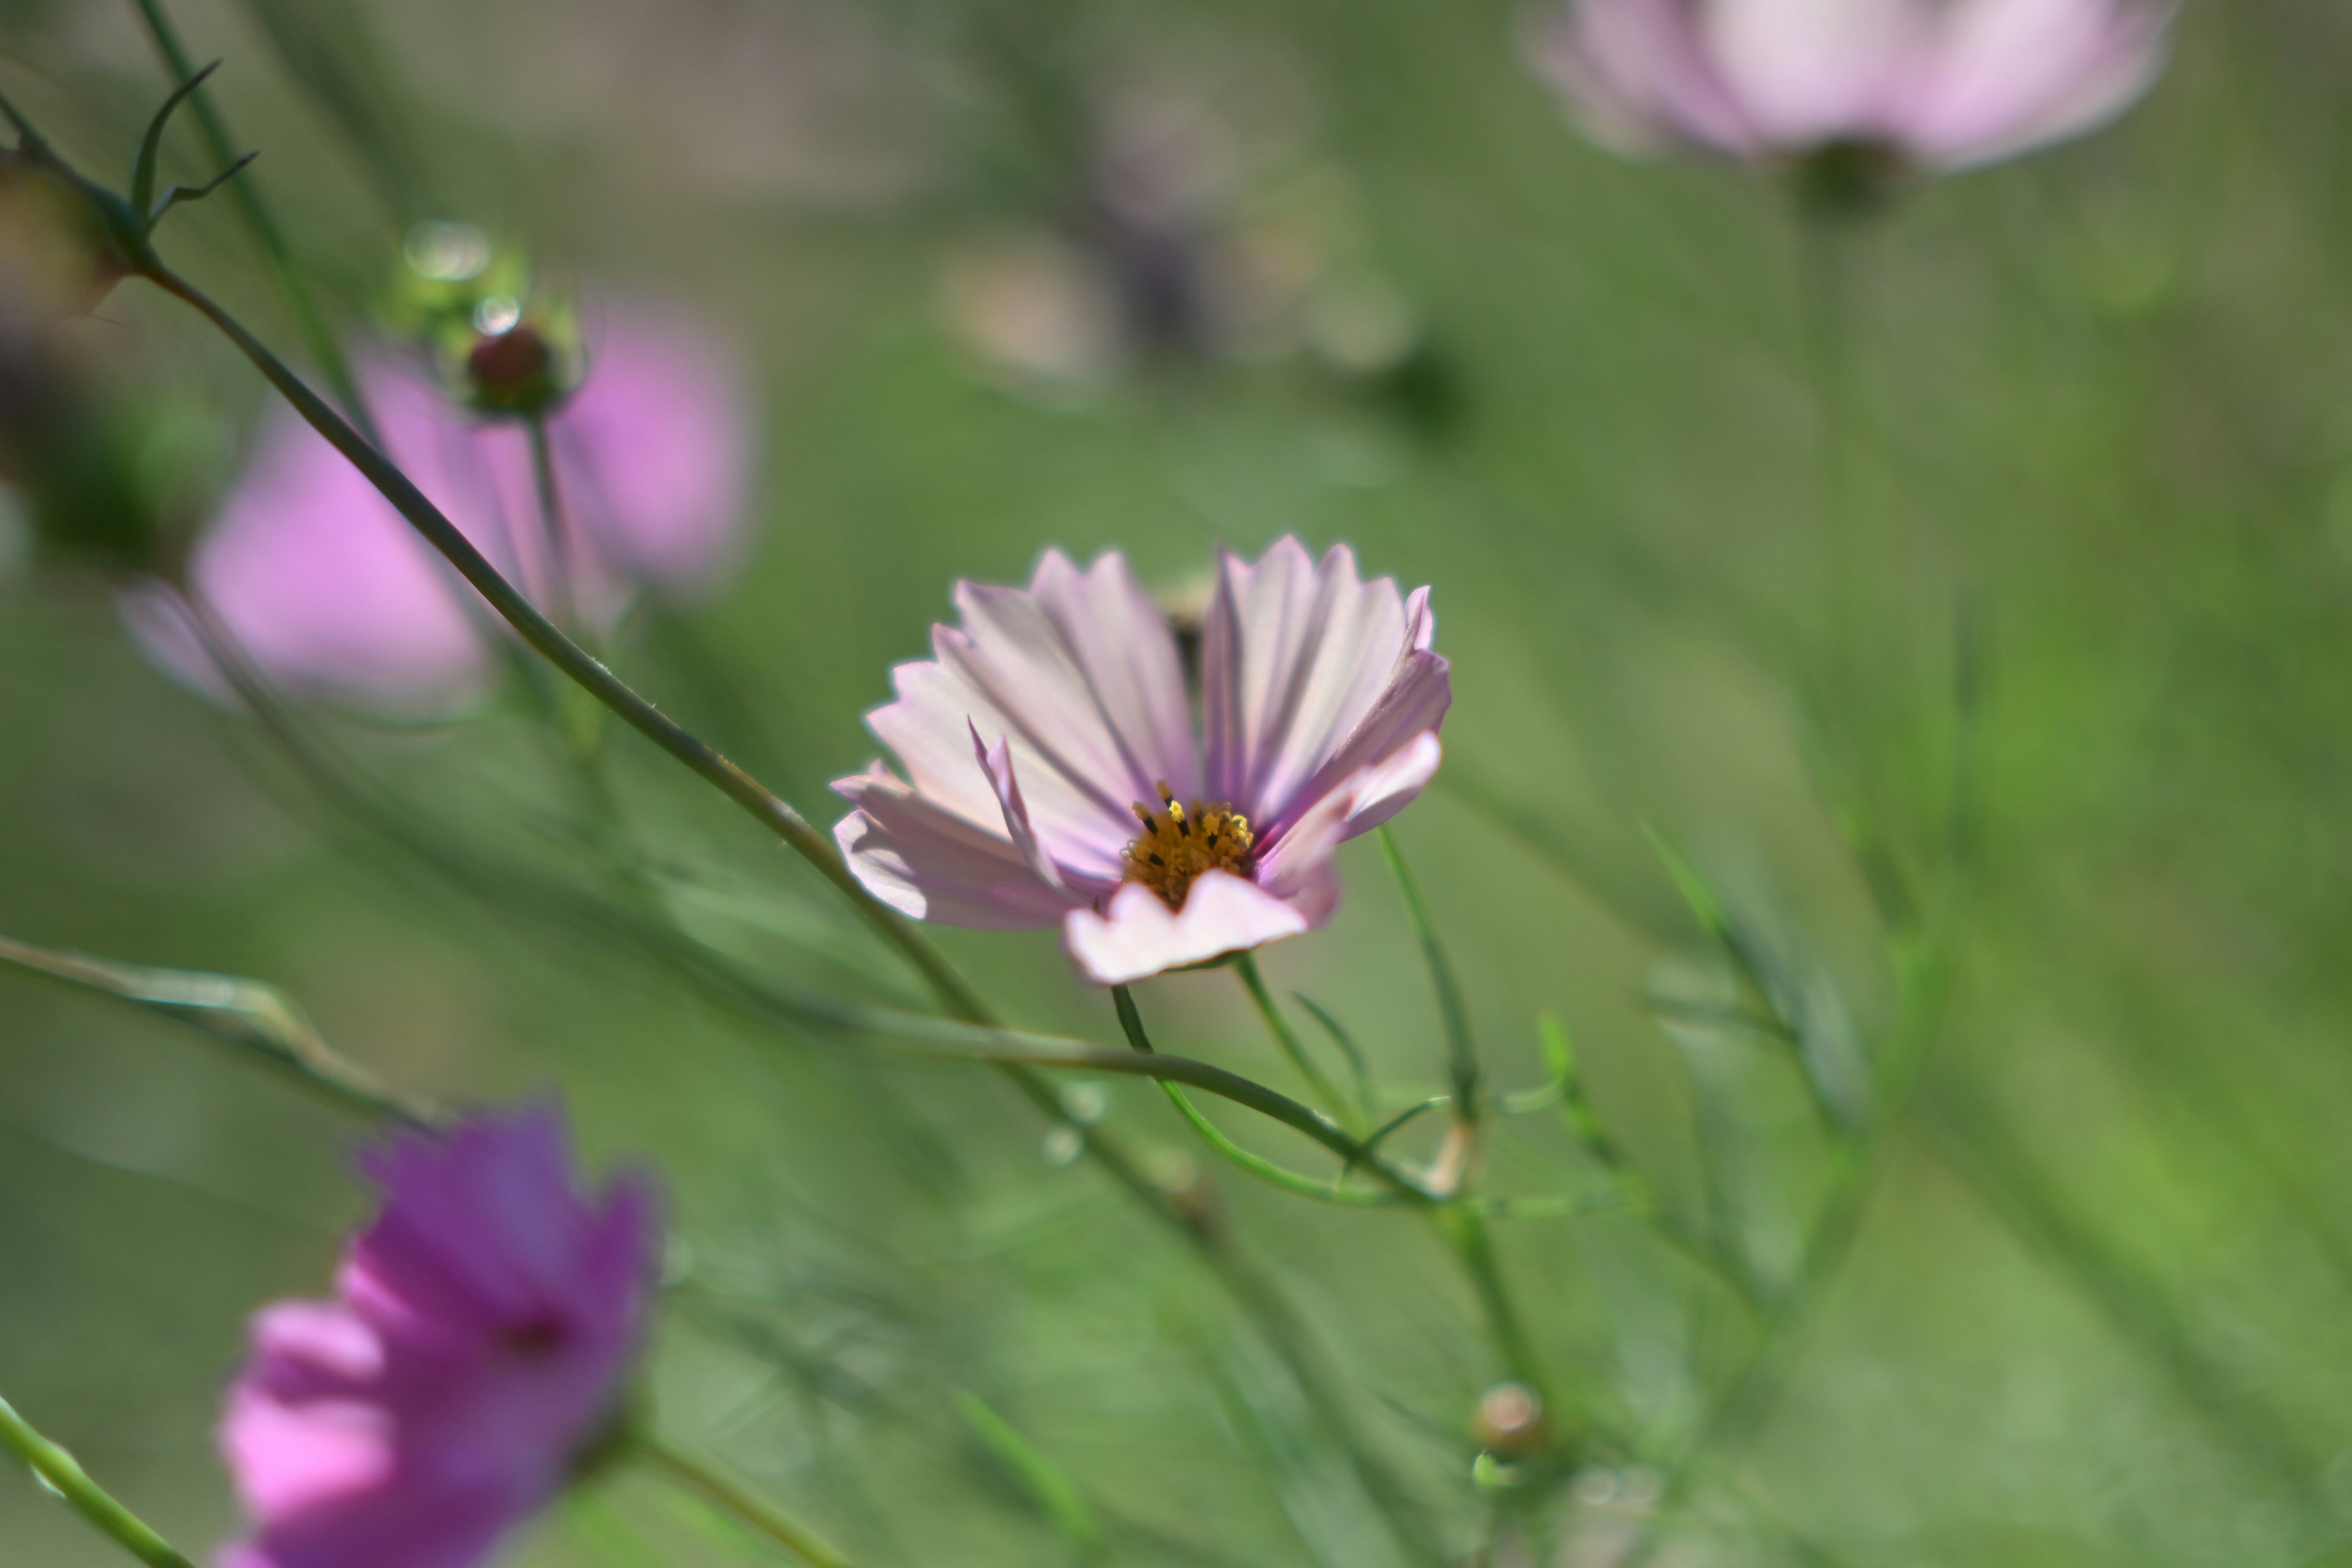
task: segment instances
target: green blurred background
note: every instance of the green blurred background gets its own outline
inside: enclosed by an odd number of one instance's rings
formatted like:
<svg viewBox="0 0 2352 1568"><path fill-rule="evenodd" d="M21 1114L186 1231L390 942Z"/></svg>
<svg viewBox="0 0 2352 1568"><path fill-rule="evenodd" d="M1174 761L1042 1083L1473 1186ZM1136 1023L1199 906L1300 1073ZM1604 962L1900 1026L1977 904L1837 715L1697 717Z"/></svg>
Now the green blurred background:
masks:
<svg viewBox="0 0 2352 1568"><path fill-rule="evenodd" d="M1722 969L1646 837L1680 843L1810 985L1883 1043L1906 1003L1855 837L1931 902L1966 892L1923 1090L1877 1163L1844 1266L1767 1353L1775 1385L1744 1440L1685 1457L1767 1331L1626 1215L1501 1225L1501 1254L1593 1465L1544 1503L1562 1564L1609 1564L1672 1479L1664 1563L2022 1564L2352 1563L2352 16L2333 0L2191 5L2168 76L2121 125L2072 147L1923 190L1843 237L1834 310L1852 345L1845 615L1824 560L1822 429L1803 245L1781 191L1718 167L1622 163L1581 142L1519 58L1508 5L526 0L221 0L175 13L274 205L341 320L364 321L413 218L472 218L570 276L690 303L757 368L762 470L748 567L701 616L643 626L627 673L825 823L894 661L919 656L952 578L1021 579L1042 547L1121 548L1162 584L1202 572L1211 542L1353 542L1370 572L1432 584L1457 691L1441 784L1396 826L1454 958L1496 1083L1539 1084L1538 1012L1566 1019L1601 1112L1671 1205L1696 1213L1712 1163L1765 1270L1785 1268L1825 1180L1821 1142L1784 1054L1674 1011ZM142 663L95 576L33 564L19 531L0 590L0 931L26 941L280 984L345 1051L422 1093L487 1100L560 1088L593 1156L658 1164L676 1199L677 1285L653 1375L663 1420L877 1563L1041 1564L1087 1558L961 1412L975 1394L1066 1473L1116 1563L1369 1566L1401 1561L1294 1387L1195 1263L982 1069L877 1062L734 1017L488 873L450 875L324 804L249 721L207 709ZM0 1390L177 1542L202 1550L233 1523L208 1427L256 1304L324 1289L341 1229L361 1213L347 1124L176 1026L0 974ZM1187 102L1231 154L1215 222L1290 238L1314 300L1298 332L1041 380L992 366L956 316L959 258L1037 228L1067 201L1093 102L1135 91ZM1465 1424L1499 1367L1443 1247L1407 1215L1314 1206L1216 1170L1224 1225L1297 1300L1361 1428L1437 1539L1467 1547L1486 1513ZM744 962L811 986L909 997L804 868L648 748L621 736L614 767L679 919ZM456 858L593 889L568 780L520 703L443 731L394 735L329 721L334 739ZM1443 1082L1438 1014L1393 887L1366 841L1335 926L1266 953L1269 978L1340 1016L1399 1091ZM163 81L131 7L96 0L0 5L0 81L85 168L123 164ZM191 317L134 283L101 308L110 353L191 411L196 487L225 485L262 402L257 379ZM544 1564L759 1562L759 1551L646 1479L620 1475L550 1517L518 1554ZM1023 1024L1116 1041L1108 1003L1074 981L1051 936L944 932L941 942ZM1159 1044L1293 1087L1227 975L1144 986ZM298 342L235 215L217 203L173 218L164 251L292 355ZM114 1551L19 1477L0 1479L0 1562L100 1566ZM1499 1133L1497 1190L1583 1191L1600 1178L1549 1115ZM1168 1161L1207 1158L1148 1085L1078 1085L1128 1139ZM1314 1152L1220 1110L1245 1142L1307 1166ZM183 132L171 172L207 173Z"/></svg>

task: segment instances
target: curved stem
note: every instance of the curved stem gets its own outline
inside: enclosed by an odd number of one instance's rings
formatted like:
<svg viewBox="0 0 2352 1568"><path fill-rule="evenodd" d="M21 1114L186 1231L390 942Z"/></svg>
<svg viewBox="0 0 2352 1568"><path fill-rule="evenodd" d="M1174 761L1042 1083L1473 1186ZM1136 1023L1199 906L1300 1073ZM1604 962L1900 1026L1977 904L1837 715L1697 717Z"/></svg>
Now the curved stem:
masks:
<svg viewBox="0 0 2352 1568"><path fill-rule="evenodd" d="M1261 975L1253 952L1244 952L1235 956L1233 963L1276 1042L1326 1108L1343 1120L1351 1119L1355 1109L1315 1063L1276 1005Z"/></svg>
<svg viewBox="0 0 2352 1568"><path fill-rule="evenodd" d="M430 1126L436 1118L429 1109L388 1089L373 1074L332 1051L303 1010L282 993L260 982L222 975L125 963L34 945L0 935L0 966L12 967L121 1000L184 1023L254 1054L344 1114L390 1120L415 1126Z"/></svg>
<svg viewBox="0 0 2352 1568"><path fill-rule="evenodd" d="M658 1435L646 1434L635 1438L632 1451L650 1467L717 1508L751 1531L815 1568L851 1568L851 1560L810 1528L692 1454Z"/></svg>
<svg viewBox="0 0 2352 1568"><path fill-rule="evenodd" d="M1385 825L1376 831L1381 847L1400 889L1409 918L1430 970L1447 1042L1457 1120L1473 1126L1480 1119L1482 1074L1458 979L1391 830Z"/></svg>
<svg viewBox="0 0 2352 1568"><path fill-rule="evenodd" d="M381 440L341 341L320 310L251 174L229 183L229 195L268 263L299 333L336 395L372 441ZM189 80L194 74L191 60L159 0L133 0L175 87ZM238 160L226 123L204 88L193 92L191 105L215 164L226 169Z"/></svg>
<svg viewBox="0 0 2352 1568"><path fill-rule="evenodd" d="M335 446L534 649L629 725L709 783L807 859L918 972L950 1012L974 1025L993 1024L992 1010L926 938L859 884L832 844L780 797L662 712L580 647L528 602L414 485L233 317L184 279L155 260L144 276L212 321L319 433ZM1354 1427L1293 1309L1273 1283L1246 1263L1216 1231L1186 1216L1121 1144L1096 1134L1086 1139L1087 1152L1117 1183L1188 1239L1297 1384L1302 1396L1340 1447L1365 1493L1412 1559L1435 1563L1444 1554L1404 1500L1401 1487ZM1051 1083L1019 1060L999 1061L1015 1089L1045 1117L1066 1124L1069 1120Z"/></svg>
<svg viewBox="0 0 2352 1568"><path fill-rule="evenodd" d="M1347 1189L1341 1181L1326 1182L1297 1173L1240 1147L1207 1120L1176 1083L1161 1077L1160 1085L1178 1111L1213 1151L1249 1173L1296 1194L1349 1206L1383 1206L1417 1198L1426 1202L1427 1194L1401 1173L1381 1167L1381 1173L1391 1182L1392 1191L1373 1193ZM1161 1064L1182 1059L1160 1057L1150 1041L1129 987L1122 985L1112 987L1115 1006L1123 1029L1136 1056ZM1349 1156L1348 1168L1373 1158L1370 1145L1360 1145Z"/></svg>
<svg viewBox="0 0 2352 1568"><path fill-rule="evenodd" d="M105 1535L150 1568L193 1568L192 1563L90 1479L69 1452L42 1436L4 1399L0 1397L0 1445L30 1468L36 1476Z"/></svg>
<svg viewBox="0 0 2352 1568"><path fill-rule="evenodd" d="M906 956L950 1011L972 1022L990 1021L991 1012L963 977L899 915L865 890L829 840L779 796L671 719L565 634L499 572L473 543L404 475L225 310L177 274L158 264L147 274L155 284L201 312L228 337L301 416L361 472L530 647L641 734L705 779L788 844L848 898L867 922Z"/></svg>

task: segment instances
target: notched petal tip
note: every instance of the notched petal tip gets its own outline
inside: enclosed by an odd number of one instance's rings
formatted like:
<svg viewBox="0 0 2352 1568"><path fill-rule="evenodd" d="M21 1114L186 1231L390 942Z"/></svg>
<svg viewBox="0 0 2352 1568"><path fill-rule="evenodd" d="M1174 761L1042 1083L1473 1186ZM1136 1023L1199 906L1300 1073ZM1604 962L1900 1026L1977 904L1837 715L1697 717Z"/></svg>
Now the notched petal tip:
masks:
<svg viewBox="0 0 2352 1568"><path fill-rule="evenodd" d="M1181 910L1171 910L1155 892L1140 884L1129 883L1114 894L1101 913L1090 909L1071 910L1064 922L1066 946L1085 978L1101 986L1129 984L1169 970L1202 963L1306 931L1311 923L1305 914L1241 878L1222 870L1210 870L1194 879Z"/></svg>

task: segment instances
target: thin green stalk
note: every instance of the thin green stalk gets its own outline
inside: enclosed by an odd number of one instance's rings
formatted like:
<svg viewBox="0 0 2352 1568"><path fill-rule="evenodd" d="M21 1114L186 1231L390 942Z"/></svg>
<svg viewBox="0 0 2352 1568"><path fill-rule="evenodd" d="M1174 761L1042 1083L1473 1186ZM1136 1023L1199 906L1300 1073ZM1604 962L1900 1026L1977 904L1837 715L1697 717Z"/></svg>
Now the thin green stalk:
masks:
<svg viewBox="0 0 2352 1568"><path fill-rule="evenodd" d="M1339 1181L1326 1182L1293 1172L1237 1145L1206 1119L1177 1083L1161 1077L1160 1086L1173 1106L1214 1152L1254 1176L1296 1194L1350 1206L1385 1206L1402 1201L1428 1201L1428 1194L1404 1173L1378 1160L1369 1145L1359 1145L1349 1156L1349 1168L1367 1163L1391 1184L1389 1191L1374 1192L1348 1188ZM1150 1040L1129 986L1111 987L1116 1012L1132 1049L1139 1056L1163 1062Z"/></svg>
<svg viewBox="0 0 2352 1568"><path fill-rule="evenodd" d="M1956 891L1937 931L1922 947L1904 986L1898 1015L1889 1033L1882 1080L1872 1118L1833 1148L1827 1191L1811 1229L1796 1274L1766 1306L1753 1350L1734 1380L1707 1413L1691 1444L1670 1471L1664 1495L1622 1568L1643 1568L1661 1545L1661 1526L1683 1507L1705 1469L1727 1459L1752 1437L1774 1406L1822 1295L1851 1250L1894 1132L1905 1124L1936 1041L1953 979L1950 947L1958 921L1958 896Z"/></svg>
<svg viewBox="0 0 2352 1568"><path fill-rule="evenodd" d="M1475 1126L1482 1116L1482 1075L1459 982L1392 834L1385 825L1376 832L1384 856L1400 888L1409 917L1430 970L1446 1037L1457 1120Z"/></svg>
<svg viewBox="0 0 2352 1568"><path fill-rule="evenodd" d="M562 633L523 597L413 484L233 317L184 279L154 260L145 276L213 321L317 431L336 447L535 650L648 740L705 779L810 862L917 971L951 1013L976 1025L994 1022L992 1011L929 941L859 884L832 844L786 803L655 707ZM1114 1180L1192 1243L1294 1379L1346 1455L1367 1495L1412 1558L1433 1563L1444 1554L1402 1501L1397 1484L1362 1438L1318 1364L1292 1309L1273 1284L1234 1253L1222 1237L1188 1218L1119 1144L1097 1133L1087 1138L1087 1152ZM1070 1120L1052 1085L1024 1064L1000 1062L1017 1091L1047 1118L1066 1124Z"/></svg>
<svg viewBox="0 0 2352 1568"><path fill-rule="evenodd" d="M1232 961L1274 1039L1324 1106L1343 1121L1352 1124L1357 1108L1318 1067L1279 1010L1257 967L1254 953L1244 951Z"/></svg>
<svg viewBox="0 0 2352 1568"><path fill-rule="evenodd" d="M1536 1392L1549 1408L1551 1385L1539 1355L1527 1333L1493 1248L1484 1216L1474 1205L1458 1201L1435 1213L1438 1226L1461 1262L1478 1296L1498 1351L1511 1378Z"/></svg>
<svg viewBox="0 0 2352 1568"><path fill-rule="evenodd" d="M537 500L548 552L553 600L574 628L583 626L579 597L580 586L572 556L571 535L558 477L547 420L542 415L526 420Z"/></svg>
<svg viewBox="0 0 2352 1568"><path fill-rule="evenodd" d="M87 1521L135 1558L152 1568L193 1568L192 1563L89 1477L70 1453L41 1435L4 1399L0 1397L0 1443Z"/></svg>
<svg viewBox="0 0 2352 1568"><path fill-rule="evenodd" d="M1180 1236L1210 1271L1291 1379L1350 1468L1365 1495L1412 1562L1435 1563L1443 1555L1383 1461L1365 1440L1306 1327L1276 1283L1234 1249L1223 1229L1181 1212L1120 1142L1099 1129L1083 1129L1085 1152L1118 1185ZM668 923L561 888L543 887L535 873L509 870L504 881L527 884L532 900L601 938L616 938L714 1001L762 1027L805 1026L806 1008ZM480 895L485 870L479 857L452 851L403 822L320 753L205 606L197 601L198 625L228 679L315 786L398 847ZM1071 1125L1061 1098L1040 1073L1024 1065L997 1063L1014 1088L1046 1119ZM1562 1217L1548 1211L1530 1217Z"/></svg>
<svg viewBox="0 0 2352 1568"><path fill-rule="evenodd" d="M1822 426L1817 459L1818 548L1830 653L1833 697L1848 673L1846 658L1854 649L1859 601L1856 552L1859 544L1853 504L1853 435L1857 414L1853 363L1848 221L1808 210L1799 219L1805 297L1806 353Z"/></svg>
<svg viewBox="0 0 2352 1568"><path fill-rule="evenodd" d="M337 396L373 445L382 443L341 342L322 312L251 174L229 184L229 195L265 257L284 296L296 328ZM194 75L192 62L160 0L132 0L175 87ZM237 160L234 140L206 89L196 89L191 105L215 164L226 168Z"/></svg>
<svg viewBox="0 0 2352 1568"><path fill-rule="evenodd" d="M1432 1212L1433 1220L1471 1281L1497 1352L1510 1376L1534 1391L1549 1409L1553 1404L1553 1387L1516 1306L1472 1190L1478 1175L1481 1121L1485 1111L1483 1073L1459 981L1392 833L1384 826L1377 831L1381 849L1397 884L1428 967L1446 1037L1452 1079L1457 1170L1454 1202Z"/></svg>
<svg viewBox="0 0 2352 1568"><path fill-rule="evenodd" d="M716 1507L756 1534L781 1547L813 1568L851 1568L851 1560L810 1528L692 1454L658 1435L644 1434L635 1438L631 1450L650 1468Z"/></svg>
<svg viewBox="0 0 2352 1568"><path fill-rule="evenodd" d="M425 1126L436 1120L430 1109L387 1088L373 1074L332 1051L301 1008L281 992L259 982L215 974L131 964L40 947L0 935L0 964L121 1000L194 1026L253 1055L342 1113Z"/></svg>
<svg viewBox="0 0 2352 1568"><path fill-rule="evenodd" d="M661 711L571 638L503 577L474 544L396 468L231 315L184 279L158 263L148 273L150 279L212 321L316 430L336 447L535 650L639 732L709 782L780 837L835 884L875 929L908 958L952 1013L973 1022L989 1021L992 1013L961 975L904 918L877 900L858 882L832 844L784 801Z"/></svg>

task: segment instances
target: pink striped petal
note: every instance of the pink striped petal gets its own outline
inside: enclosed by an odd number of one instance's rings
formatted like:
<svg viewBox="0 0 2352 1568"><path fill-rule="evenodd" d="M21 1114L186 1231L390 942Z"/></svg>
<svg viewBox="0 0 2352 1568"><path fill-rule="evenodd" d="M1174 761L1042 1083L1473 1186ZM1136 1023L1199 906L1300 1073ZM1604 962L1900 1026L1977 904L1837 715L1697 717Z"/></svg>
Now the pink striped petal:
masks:
<svg viewBox="0 0 2352 1568"><path fill-rule="evenodd" d="M1700 35L1692 0L1587 0L1537 25L1529 34L1528 51L1538 68L1567 97L1601 142L1626 151L1642 151L1681 141L1742 157L1763 150L1758 133L1723 81Z"/></svg>
<svg viewBox="0 0 2352 1568"><path fill-rule="evenodd" d="M1193 879L1181 910L1172 910L1154 891L1139 883L1126 883L1109 900L1103 913L1082 908L1070 910L1064 923L1066 945L1085 977L1098 985L1126 984L1177 967L1201 963L1307 931L1310 923L1299 910L1240 877L1213 869Z"/></svg>
<svg viewBox="0 0 2352 1568"><path fill-rule="evenodd" d="M1285 537L1254 566L1223 552L1202 637L1202 679L1209 798L1238 806L1255 822L1279 824L1306 786L1370 713L1416 640L1434 634L1422 597L1419 616L1410 615L1392 578L1360 583L1352 551L1339 544L1315 563L1295 538Z"/></svg>
<svg viewBox="0 0 2352 1568"><path fill-rule="evenodd" d="M1954 168L1988 162L2096 128L2121 112L2147 89L2162 67L2170 5L2104 0L1968 0L1951 6L1943 20L1934 71L1906 114L1906 138L1929 160Z"/></svg>
<svg viewBox="0 0 2352 1568"><path fill-rule="evenodd" d="M860 883L885 903L913 919L991 930L1034 929L1057 924L1074 900L1043 883L999 827L991 832L893 776L877 759L866 774L835 782L834 789L857 805L835 828L836 842Z"/></svg>

